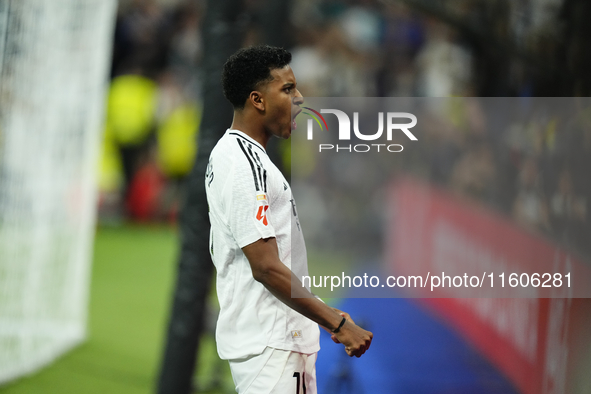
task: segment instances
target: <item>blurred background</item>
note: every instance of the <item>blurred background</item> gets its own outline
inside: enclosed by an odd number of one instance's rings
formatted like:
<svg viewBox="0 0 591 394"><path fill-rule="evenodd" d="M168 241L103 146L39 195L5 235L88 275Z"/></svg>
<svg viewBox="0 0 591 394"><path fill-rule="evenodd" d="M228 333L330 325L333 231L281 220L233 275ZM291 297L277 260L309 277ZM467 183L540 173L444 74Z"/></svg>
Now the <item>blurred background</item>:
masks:
<svg viewBox="0 0 591 394"><path fill-rule="evenodd" d="M208 151L231 122L231 109L221 96L219 74L224 60L239 47L261 43L284 46L293 53L292 66L304 97L523 97L559 97L591 95L590 4L587 0L456 0L443 2L430 0L247 0L108 0L0 0L0 393L104 393L189 392L166 382L185 379L193 392L225 393L234 391L226 362L218 359L213 338L216 310L210 263L191 246L206 238L208 233L198 197ZM359 360L347 360L323 336L318 367L319 389L327 393L591 393L590 299L477 302L346 299L328 301L358 316L376 335L374 352ZM467 104L448 109L441 128L433 127L432 143L400 161L384 162L384 168L398 166L387 186L401 179L392 201L408 194L427 200L443 191L449 204L473 206L503 220L510 227L588 265L591 241L589 218L590 184L591 116L586 100L571 122L532 116L530 123L487 125L481 106ZM339 167L362 168L357 162L336 162L331 166L303 168L331 181L327 220L303 219L311 261L359 263L359 256L346 249L326 249L317 235L324 226L344 228L337 213L345 211L353 223L360 222L347 196L361 187L337 176ZM395 245L377 212L370 212L366 246L371 259L390 260L388 245ZM268 152L286 174L290 176L291 143L274 141ZM295 188L302 213L317 190ZM533 348L520 345L522 336L535 336ZM370 201L381 202L389 197L381 194ZM408 208L400 202L393 210Z"/></svg>

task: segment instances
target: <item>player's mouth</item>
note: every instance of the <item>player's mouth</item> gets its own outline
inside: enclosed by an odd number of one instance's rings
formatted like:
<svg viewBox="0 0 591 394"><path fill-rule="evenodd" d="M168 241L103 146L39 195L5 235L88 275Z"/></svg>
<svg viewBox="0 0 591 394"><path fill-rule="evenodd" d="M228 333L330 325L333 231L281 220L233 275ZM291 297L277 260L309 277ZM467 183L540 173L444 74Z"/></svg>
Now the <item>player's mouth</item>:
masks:
<svg viewBox="0 0 591 394"><path fill-rule="evenodd" d="M297 116L297 115L303 110L299 109L292 118L291 125L291 129L294 130L297 128L297 124L295 119Z"/></svg>

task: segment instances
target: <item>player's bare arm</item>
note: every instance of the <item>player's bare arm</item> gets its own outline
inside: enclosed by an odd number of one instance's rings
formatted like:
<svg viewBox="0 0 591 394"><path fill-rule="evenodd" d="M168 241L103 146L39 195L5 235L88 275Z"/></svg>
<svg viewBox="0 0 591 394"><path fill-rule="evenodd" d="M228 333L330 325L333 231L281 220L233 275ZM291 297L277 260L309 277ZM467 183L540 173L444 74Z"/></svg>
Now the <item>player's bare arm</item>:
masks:
<svg viewBox="0 0 591 394"><path fill-rule="evenodd" d="M333 341L344 344L347 355L361 357L370 346L374 334L356 325L348 314L331 307L312 296L310 292L303 286L297 277L280 261L275 237L259 240L243 248L242 249L250 264L254 279L264 285L271 293L288 306L317 323L331 332ZM344 316L347 320L337 332L333 332L341 323ZM292 298L292 283L296 283L294 293Z"/></svg>

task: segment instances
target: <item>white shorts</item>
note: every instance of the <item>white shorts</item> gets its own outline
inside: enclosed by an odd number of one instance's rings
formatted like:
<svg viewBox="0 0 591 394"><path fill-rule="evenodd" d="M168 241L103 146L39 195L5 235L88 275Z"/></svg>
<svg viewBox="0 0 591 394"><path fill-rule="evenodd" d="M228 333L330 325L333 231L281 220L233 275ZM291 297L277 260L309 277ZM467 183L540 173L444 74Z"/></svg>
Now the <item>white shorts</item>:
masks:
<svg viewBox="0 0 591 394"><path fill-rule="evenodd" d="M229 360L230 367L237 393L242 394L317 394L315 365L317 353L305 354L267 347L262 354L243 359Z"/></svg>

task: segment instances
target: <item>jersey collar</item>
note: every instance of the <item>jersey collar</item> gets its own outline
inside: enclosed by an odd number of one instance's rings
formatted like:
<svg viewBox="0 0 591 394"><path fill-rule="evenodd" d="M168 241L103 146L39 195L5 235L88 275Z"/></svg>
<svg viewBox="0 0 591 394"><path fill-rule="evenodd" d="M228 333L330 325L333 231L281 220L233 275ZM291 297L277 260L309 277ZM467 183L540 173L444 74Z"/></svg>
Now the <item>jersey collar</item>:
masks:
<svg viewBox="0 0 591 394"><path fill-rule="evenodd" d="M266 152L265 148L251 137L239 130L235 129L227 129L227 133L234 134L236 134L244 138L253 144L258 147L265 153L267 153Z"/></svg>

